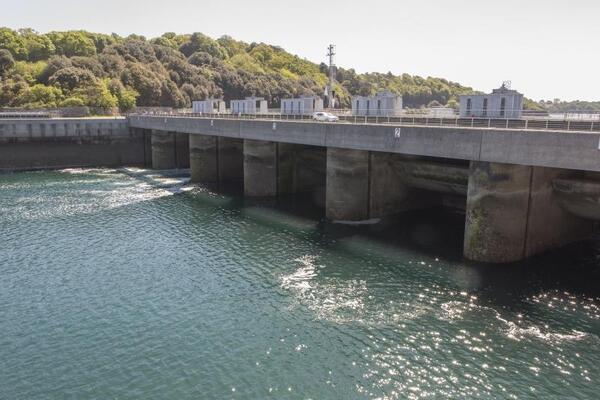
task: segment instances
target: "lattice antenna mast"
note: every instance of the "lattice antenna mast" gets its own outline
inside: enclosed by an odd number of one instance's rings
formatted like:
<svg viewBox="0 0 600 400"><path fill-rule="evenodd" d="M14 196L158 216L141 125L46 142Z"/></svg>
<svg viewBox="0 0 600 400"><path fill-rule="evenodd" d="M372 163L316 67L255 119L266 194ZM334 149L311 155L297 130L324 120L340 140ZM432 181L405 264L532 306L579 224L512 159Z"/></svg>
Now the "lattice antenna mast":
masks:
<svg viewBox="0 0 600 400"><path fill-rule="evenodd" d="M335 45L330 44L328 48L328 52L327 56L329 61L329 81L326 90L326 94L328 101L328 106L331 108L335 108L335 102L334 83L336 79L336 69L335 62L334 58L336 54L335 49Z"/></svg>

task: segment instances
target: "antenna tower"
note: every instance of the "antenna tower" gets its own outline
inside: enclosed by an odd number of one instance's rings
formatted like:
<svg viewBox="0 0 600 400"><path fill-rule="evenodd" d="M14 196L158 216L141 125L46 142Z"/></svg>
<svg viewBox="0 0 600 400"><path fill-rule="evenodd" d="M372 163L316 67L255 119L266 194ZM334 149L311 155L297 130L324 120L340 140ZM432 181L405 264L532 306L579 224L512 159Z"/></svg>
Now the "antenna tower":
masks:
<svg viewBox="0 0 600 400"><path fill-rule="evenodd" d="M328 48L328 52L327 56L329 61L329 80L328 84L326 88L326 92L325 94L327 98L328 108L335 108L335 100L334 83L336 79L336 68L334 60L334 56L336 55L335 49L335 45L330 44Z"/></svg>

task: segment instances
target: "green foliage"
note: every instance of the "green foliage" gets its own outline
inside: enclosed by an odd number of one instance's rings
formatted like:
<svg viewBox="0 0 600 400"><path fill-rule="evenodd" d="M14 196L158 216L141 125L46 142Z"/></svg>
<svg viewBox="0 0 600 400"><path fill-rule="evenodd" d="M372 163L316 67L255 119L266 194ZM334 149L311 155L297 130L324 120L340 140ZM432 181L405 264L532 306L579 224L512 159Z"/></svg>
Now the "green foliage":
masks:
<svg viewBox="0 0 600 400"><path fill-rule="evenodd" d="M161 37L152 39L150 43L154 44L167 47L176 50L186 42L189 40L190 36L188 35L178 35L172 32L169 32L162 35Z"/></svg>
<svg viewBox="0 0 600 400"><path fill-rule="evenodd" d="M124 112L128 111L134 108L136 105L137 98L139 95L135 90L126 88L124 86L119 79L113 79L107 82L107 87L111 94L117 98L118 105L120 110Z"/></svg>
<svg viewBox="0 0 600 400"><path fill-rule="evenodd" d="M80 107L85 106L85 101L82 99L78 97L68 97L59 103L58 106L62 108L71 107Z"/></svg>
<svg viewBox="0 0 600 400"><path fill-rule="evenodd" d="M5 76L7 72L11 70L15 65L15 61L12 55L8 50L4 49L0 49L0 77L1 77Z"/></svg>
<svg viewBox="0 0 600 400"><path fill-rule="evenodd" d="M17 60L26 60L28 57L28 53L25 42L16 31L14 31L8 28L2 27L0 30L0 48L8 50L13 56Z"/></svg>
<svg viewBox="0 0 600 400"><path fill-rule="evenodd" d="M239 53L230 58L228 61L229 64L236 68L244 70L253 74L263 74L266 72L263 68L253 57L248 54L244 53Z"/></svg>
<svg viewBox="0 0 600 400"><path fill-rule="evenodd" d="M452 98L446 103L446 107L452 108L458 110L460 105L458 99L454 98Z"/></svg>
<svg viewBox="0 0 600 400"><path fill-rule="evenodd" d="M56 49L53 43L47 36L38 34L38 33L31 29L27 28L28 29L22 29L18 31L25 45L28 54L26 58L30 61L35 61L46 60L55 53Z"/></svg>
<svg viewBox="0 0 600 400"><path fill-rule="evenodd" d="M103 80L99 81L97 80L91 84L80 87L73 91L74 96L82 99L87 106L99 108L110 108L118 106L118 98L110 92L106 81Z"/></svg>
<svg viewBox="0 0 600 400"><path fill-rule="evenodd" d="M8 79L3 80L0 84L0 107L15 107L20 100L23 94L28 90L29 86L23 79L23 78L17 75L12 77Z"/></svg>
<svg viewBox="0 0 600 400"><path fill-rule="evenodd" d="M68 92L78 88L90 86L96 83L96 80L93 74L87 70L75 67L67 67L69 68L60 69L49 78L49 84L59 87Z"/></svg>
<svg viewBox="0 0 600 400"><path fill-rule="evenodd" d="M266 98L271 106L277 107L282 98L300 95L322 95L327 81L327 65L316 64L289 53L278 47L260 43L247 43L225 36L215 40L201 33L181 35L170 32L150 40L138 35L123 37L79 31L55 32L40 34L30 29L14 30L0 27L0 107L22 104L54 106L71 105L97 107L119 107L123 112L137 106L156 106L189 107L194 100L221 96L228 100L254 95ZM458 95L472 93L472 89L444 79L387 73L358 74L352 69L339 68L334 88L341 107L350 107L353 95L371 95L384 89L402 95L406 107L417 108L433 105L443 105L458 108ZM560 110L564 108L600 109L600 103L534 102L526 99L525 108L530 109L547 109Z"/></svg>
<svg viewBox="0 0 600 400"><path fill-rule="evenodd" d="M40 82L40 78L47 67L47 63L44 61L39 61L34 63L30 63L22 61L16 62L12 72L13 75L19 76L30 84L35 84L36 82Z"/></svg>
<svg viewBox="0 0 600 400"><path fill-rule="evenodd" d="M37 84L27 89L19 98L20 105L24 107L34 108L53 107L57 107L63 96L62 90L56 87L48 86L41 84Z"/></svg>
<svg viewBox="0 0 600 400"><path fill-rule="evenodd" d="M194 33L187 41L180 46L179 50L187 57L191 56L194 52L205 52L216 58L223 59L228 57L227 51L215 40L201 33Z"/></svg>
<svg viewBox="0 0 600 400"><path fill-rule="evenodd" d="M534 106L541 108L553 113L562 113L570 111L587 112L600 112L600 101L562 101L559 99L555 99L552 101L545 101L543 100L537 103L532 102Z"/></svg>
<svg viewBox="0 0 600 400"><path fill-rule="evenodd" d="M69 31L65 32L53 32L46 34L56 48L56 53L59 55L63 55L68 57L79 56L92 56L96 54L97 50L93 39L85 31Z"/></svg>
<svg viewBox="0 0 600 400"><path fill-rule="evenodd" d="M133 88L139 94L138 105L145 106L156 106L160 105L161 89L161 80L153 71L140 64L130 64L123 73L121 78L123 83L128 86Z"/></svg>

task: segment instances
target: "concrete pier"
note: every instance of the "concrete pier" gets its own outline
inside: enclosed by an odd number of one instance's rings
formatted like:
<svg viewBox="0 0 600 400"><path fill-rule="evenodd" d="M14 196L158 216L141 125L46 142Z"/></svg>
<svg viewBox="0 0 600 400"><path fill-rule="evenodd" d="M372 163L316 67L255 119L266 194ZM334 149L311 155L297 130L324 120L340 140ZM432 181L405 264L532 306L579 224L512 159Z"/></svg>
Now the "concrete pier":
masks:
<svg viewBox="0 0 600 400"><path fill-rule="evenodd" d="M152 163L153 169L160 170L174 169L177 167L175 134L171 132L153 130L151 135L152 153Z"/></svg>
<svg viewBox="0 0 600 400"><path fill-rule="evenodd" d="M275 142L248 140L244 140L244 191L246 196L251 197L270 197L277 196L278 192L278 179L279 175L278 170L279 165L278 160L278 144Z"/></svg>
<svg viewBox="0 0 600 400"><path fill-rule="evenodd" d="M518 261L553 248L557 248L566 244L583 239L591 234L593 227L592 223L569 214L560 206L559 199L553 192L553 181L565 175L573 174L573 172L550 168L482 162L472 162L470 169L464 245L464 253L467 258L476 261L492 263L505 263Z"/></svg>
<svg viewBox="0 0 600 400"><path fill-rule="evenodd" d="M332 148L327 149L327 176L326 199L326 215L328 219L335 221L363 221L369 219L370 199L369 193L370 167L370 152L366 151Z"/></svg>
<svg viewBox="0 0 600 400"><path fill-rule="evenodd" d="M209 183L213 184L218 183L219 178L218 165L218 156L217 137L213 136L197 135L191 135L189 143L190 155L191 183Z"/></svg>

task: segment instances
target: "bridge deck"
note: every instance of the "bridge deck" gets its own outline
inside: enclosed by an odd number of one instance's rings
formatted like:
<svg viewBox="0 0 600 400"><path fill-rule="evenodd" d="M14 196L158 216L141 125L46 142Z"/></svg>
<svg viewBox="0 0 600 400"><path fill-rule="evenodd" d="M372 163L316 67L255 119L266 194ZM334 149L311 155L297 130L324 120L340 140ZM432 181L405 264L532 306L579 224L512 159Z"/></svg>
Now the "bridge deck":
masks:
<svg viewBox="0 0 600 400"><path fill-rule="evenodd" d="M544 130L505 128L469 127L434 125L427 126L398 123L323 123L301 120L272 120L257 118L237 118L221 116L210 116L198 117L167 115L157 116L133 115L128 118L131 128L148 129L237 138L373 151L476 161L480 161L593 171L600 171L600 132L582 131Z"/></svg>

